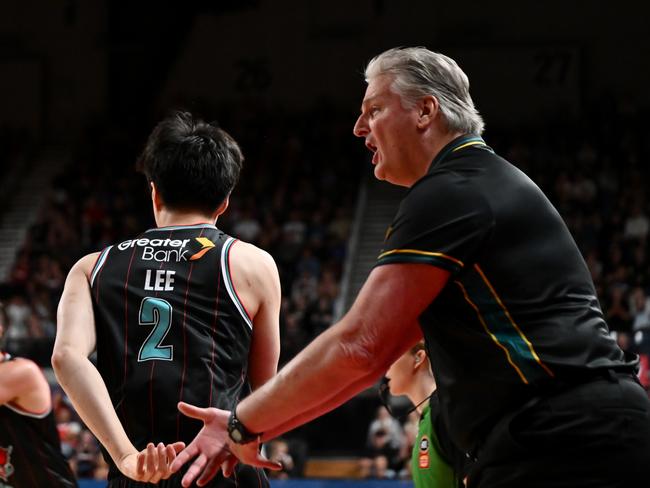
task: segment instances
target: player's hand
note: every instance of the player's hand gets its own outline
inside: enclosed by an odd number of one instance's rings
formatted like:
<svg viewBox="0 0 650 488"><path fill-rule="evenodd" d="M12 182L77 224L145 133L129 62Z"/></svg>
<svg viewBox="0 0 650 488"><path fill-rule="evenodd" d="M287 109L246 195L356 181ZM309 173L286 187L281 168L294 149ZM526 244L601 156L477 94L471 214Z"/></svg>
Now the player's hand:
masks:
<svg viewBox="0 0 650 488"><path fill-rule="evenodd" d="M134 480L144 482L157 483L162 479L167 479L172 475L171 466L177 455L186 445L182 442L178 442L166 446L160 442L156 447L153 443L149 443L146 448L139 452L129 453L117 462L117 466L124 475Z"/></svg>

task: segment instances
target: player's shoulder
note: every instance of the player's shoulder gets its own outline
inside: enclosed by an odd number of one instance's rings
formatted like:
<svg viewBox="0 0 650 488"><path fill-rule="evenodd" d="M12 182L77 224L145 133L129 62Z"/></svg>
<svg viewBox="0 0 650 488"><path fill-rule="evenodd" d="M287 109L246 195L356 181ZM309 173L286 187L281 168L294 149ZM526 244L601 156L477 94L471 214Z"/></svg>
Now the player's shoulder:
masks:
<svg viewBox="0 0 650 488"><path fill-rule="evenodd" d="M23 368L26 373L30 375L34 375L40 379L42 376L42 371L39 365L32 360L27 358L19 357L14 360L14 362L18 367Z"/></svg>
<svg viewBox="0 0 650 488"><path fill-rule="evenodd" d="M271 255L264 250L250 243L238 240L235 240L231 248L229 259L229 268L235 280L241 282L253 283L261 290L265 291L279 286L279 274L276 263Z"/></svg>
<svg viewBox="0 0 650 488"><path fill-rule="evenodd" d="M37 382L41 382L44 378L42 370L35 362L30 359L21 357L13 357L11 361L6 361L0 364L5 370L3 376L12 376L22 385L27 389L28 389Z"/></svg>
<svg viewBox="0 0 650 488"><path fill-rule="evenodd" d="M249 265L246 267L251 267L260 266L276 268L276 265L274 260L270 253L250 243L238 239L234 239L230 252L231 258L231 265L236 264Z"/></svg>
<svg viewBox="0 0 650 488"><path fill-rule="evenodd" d="M83 273L86 277L90 278L92 271L96 265L98 260L104 251L99 251L87 254L78 260L72 267L69 274L72 275L78 273Z"/></svg>

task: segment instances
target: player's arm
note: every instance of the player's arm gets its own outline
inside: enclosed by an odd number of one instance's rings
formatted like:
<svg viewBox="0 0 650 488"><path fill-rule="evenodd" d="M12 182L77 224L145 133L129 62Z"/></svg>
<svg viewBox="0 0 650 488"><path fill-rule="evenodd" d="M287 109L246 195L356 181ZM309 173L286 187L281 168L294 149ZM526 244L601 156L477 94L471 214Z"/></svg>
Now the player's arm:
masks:
<svg viewBox="0 0 650 488"><path fill-rule="evenodd" d="M89 277L98 254L91 254L81 259L69 272L57 312L57 332L52 359L53 368L59 382L70 399L80 417L106 449L118 467L125 475L137 480L157 482L162 477L169 477L165 459L175 453L174 447L151 444L140 454L128 438L116 414L104 381L96 368L88 358L95 348L96 343L95 326Z"/></svg>
<svg viewBox="0 0 650 488"><path fill-rule="evenodd" d="M0 405L10 403L14 404L21 408L34 412L47 412L51 407L51 402L49 386L38 366L30 360L20 358L10 362L0 363Z"/></svg>
<svg viewBox="0 0 650 488"><path fill-rule="evenodd" d="M249 244L238 241L231 247L231 270L234 287L239 292L247 311L252 315L253 329L248 361L248 375L251 385L254 390L258 388L276 374L280 351L279 318L281 299L281 287L277 267L272 257L266 252Z"/></svg>

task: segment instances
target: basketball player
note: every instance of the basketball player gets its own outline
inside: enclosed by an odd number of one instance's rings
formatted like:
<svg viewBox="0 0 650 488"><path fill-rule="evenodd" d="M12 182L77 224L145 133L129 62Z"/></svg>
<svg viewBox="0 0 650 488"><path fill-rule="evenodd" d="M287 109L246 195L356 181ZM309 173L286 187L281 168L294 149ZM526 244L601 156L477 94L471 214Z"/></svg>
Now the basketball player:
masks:
<svg viewBox="0 0 650 488"><path fill-rule="evenodd" d="M383 251L349 312L310 344L272 380L228 412L212 409L180 408L207 422L200 435L173 461L173 471L198 454L183 482L186 487L199 473L203 482L224 462L229 469L233 452L244 462L258 464L257 442L278 435L335 407L375 381L424 334L437 383L442 417L455 444L477 460L468 476L469 487L581 487L650 486L650 403L635 374L637 358L626 355L609 336L590 273L564 221L538 187L523 173L493 152L480 136L484 124L470 97L468 78L452 59L424 48L391 49L372 60L366 70L367 89L354 130L372 152L375 177L409 188L386 235Z"/></svg>
<svg viewBox="0 0 650 488"><path fill-rule="evenodd" d="M109 454L109 487L141 486L126 479L156 482L165 487L180 486L180 476L169 478L169 465L178 450L198 432L201 423L183 417L176 409L176 402L183 400L207 407L231 408L252 389L259 387L276 373L279 350L279 328L280 288L278 272L273 259L260 249L224 234L214 224L228 206L228 198L238 178L243 158L237 143L225 132L186 113L177 113L159 123L150 136L138 164L149 182L156 227L80 260L69 273L59 307L57 336L52 361L57 377L79 413ZM232 479L217 478L210 486L267 486L264 471L243 466ZM147 472L137 473L122 461L132 459L140 449L145 451ZM87 359L96 347L97 368Z"/></svg>
<svg viewBox="0 0 650 488"><path fill-rule="evenodd" d="M386 374L386 384L391 395L406 395L413 404L415 410L421 415L417 434L413 447L411 459L411 473L415 488L453 488L464 487L461 472L467 460L465 455L451 442L441 417L439 401L436 391L436 384L431 371L431 366L425 348L424 342L420 341L391 365Z"/></svg>
<svg viewBox="0 0 650 488"><path fill-rule="evenodd" d="M39 367L31 361L23 358L14 358L0 349L0 488L38 488L42 487L65 488L78 486L74 476L61 452L60 443L53 412L51 395L49 386ZM4 333L5 315L0 304L0 342Z"/></svg>

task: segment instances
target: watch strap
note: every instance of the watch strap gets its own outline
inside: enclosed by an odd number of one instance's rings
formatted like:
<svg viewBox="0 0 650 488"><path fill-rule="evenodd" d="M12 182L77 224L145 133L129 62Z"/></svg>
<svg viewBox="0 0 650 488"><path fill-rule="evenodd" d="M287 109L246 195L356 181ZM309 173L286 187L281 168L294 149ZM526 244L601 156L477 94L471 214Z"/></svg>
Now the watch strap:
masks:
<svg viewBox="0 0 650 488"><path fill-rule="evenodd" d="M251 432L237 417L236 412L236 407L232 409L228 422L228 431L230 439L237 444L246 444L258 438L259 434Z"/></svg>

